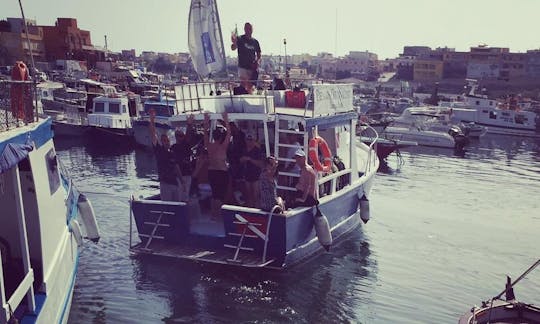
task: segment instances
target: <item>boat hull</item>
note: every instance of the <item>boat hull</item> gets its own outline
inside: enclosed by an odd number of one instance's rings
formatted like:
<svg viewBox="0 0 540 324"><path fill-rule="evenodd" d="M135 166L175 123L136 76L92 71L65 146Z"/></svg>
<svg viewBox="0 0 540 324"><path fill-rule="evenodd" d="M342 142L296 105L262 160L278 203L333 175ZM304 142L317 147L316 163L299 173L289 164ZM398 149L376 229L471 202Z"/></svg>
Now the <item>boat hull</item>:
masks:
<svg viewBox="0 0 540 324"><path fill-rule="evenodd" d="M325 249L318 241L314 227L314 218L315 208L300 208L288 210L286 214L271 215L258 209L224 205L221 210L222 222L213 224L215 231L209 230L204 234L193 229L202 221L191 218L190 211L194 209L190 204L170 202L163 202L159 200L133 200L131 203L133 215L141 243L131 247L131 252L165 256L196 261L255 268L267 268L282 269L290 267L311 256ZM372 185L373 177L362 184L344 191L336 198L325 201L321 199L320 210L328 219L334 243L338 242L347 233L358 228L360 223L359 210L359 197L367 194ZM158 222L167 226L157 226L152 242L148 242L156 223L156 217L161 214L163 218ZM241 245L242 249L237 249L242 233L246 234ZM266 245L264 237L268 238ZM246 225L245 220L251 224Z"/></svg>

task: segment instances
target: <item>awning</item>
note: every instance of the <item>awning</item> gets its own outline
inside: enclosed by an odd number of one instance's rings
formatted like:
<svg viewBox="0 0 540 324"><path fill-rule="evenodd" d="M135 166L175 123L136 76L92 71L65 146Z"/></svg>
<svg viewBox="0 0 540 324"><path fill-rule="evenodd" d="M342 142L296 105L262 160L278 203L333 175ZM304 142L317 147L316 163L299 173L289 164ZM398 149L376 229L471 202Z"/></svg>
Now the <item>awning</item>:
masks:
<svg viewBox="0 0 540 324"><path fill-rule="evenodd" d="M10 169L28 156L28 153L33 150L33 146L29 143L22 144L12 143L8 143L4 148L0 155L0 174L5 172Z"/></svg>

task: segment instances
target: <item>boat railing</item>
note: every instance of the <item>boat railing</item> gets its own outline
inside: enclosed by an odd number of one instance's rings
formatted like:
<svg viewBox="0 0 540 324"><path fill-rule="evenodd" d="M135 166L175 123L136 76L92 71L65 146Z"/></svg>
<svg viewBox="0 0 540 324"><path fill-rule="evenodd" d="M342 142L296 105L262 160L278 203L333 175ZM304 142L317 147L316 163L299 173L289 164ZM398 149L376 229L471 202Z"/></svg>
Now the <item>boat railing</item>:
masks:
<svg viewBox="0 0 540 324"><path fill-rule="evenodd" d="M202 111L221 113L226 112L271 113L276 113L276 108L293 108L297 109L296 115L310 118L335 114L341 112L353 111L354 107L352 103L353 93L351 84L337 84L323 83L317 80L291 80L288 84L295 87L286 87L278 86L274 80L264 80L252 81L255 86L253 91L249 93L240 86L241 81L236 79L227 79L210 82L195 82L166 87L162 90L166 92L174 89L175 96L174 101L175 109L174 113L179 114Z"/></svg>
<svg viewBox="0 0 540 324"><path fill-rule="evenodd" d="M9 130L29 124L38 120L38 109L36 93L36 86L34 82L28 81L0 80L0 132Z"/></svg>
<svg viewBox="0 0 540 324"><path fill-rule="evenodd" d="M360 125L373 132L374 136L372 137L371 138L371 142L369 145L368 157L367 162L365 168L365 174L370 173L368 172L373 171L370 169L376 165L377 154L376 156L375 150L377 143L379 139L380 138L378 133L375 128L366 123L361 123Z"/></svg>

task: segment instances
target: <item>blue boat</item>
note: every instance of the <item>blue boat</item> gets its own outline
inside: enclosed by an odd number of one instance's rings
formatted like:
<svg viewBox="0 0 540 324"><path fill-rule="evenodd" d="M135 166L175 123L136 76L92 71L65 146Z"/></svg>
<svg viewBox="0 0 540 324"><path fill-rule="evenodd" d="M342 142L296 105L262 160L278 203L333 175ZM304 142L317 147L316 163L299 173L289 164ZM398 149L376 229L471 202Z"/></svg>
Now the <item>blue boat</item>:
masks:
<svg viewBox="0 0 540 324"><path fill-rule="evenodd" d="M314 84L303 91L306 99L304 107L292 107L288 99L290 90L264 90L259 94L235 95L225 90L219 95L211 95L200 97L194 110L187 110L168 118L172 128L184 128L189 115L194 116L195 123L202 121L205 113L209 114L212 126L216 126L223 112L229 111L228 118L243 131L254 134L266 156L274 155L280 163L285 164L295 162L287 153L300 147L306 152L318 149L309 143L317 136L326 140L333 157L340 161L340 167L328 172L318 172L318 208L325 217L334 243L350 231L357 230L362 219L365 223L369 218L369 197L379 162L373 146L357 141L355 131L358 117L352 103L353 96L352 85ZM212 194L207 183L199 183L197 192L186 202L162 201L158 195L146 198L132 198L130 202L131 215L138 233L138 238L130 235L130 250L137 254L149 254L196 261L250 267L283 269L295 264L325 248L318 226L320 215L315 207L296 207L281 213L264 211L258 208L247 207L232 199L221 206L219 220L213 220L210 214L209 200ZM299 177L297 173L282 170L278 172L277 183L278 195L286 197L296 190L292 184ZM294 145L286 139L292 136L299 140ZM176 93L181 92L184 85L176 87ZM192 101L193 97L182 99Z"/></svg>

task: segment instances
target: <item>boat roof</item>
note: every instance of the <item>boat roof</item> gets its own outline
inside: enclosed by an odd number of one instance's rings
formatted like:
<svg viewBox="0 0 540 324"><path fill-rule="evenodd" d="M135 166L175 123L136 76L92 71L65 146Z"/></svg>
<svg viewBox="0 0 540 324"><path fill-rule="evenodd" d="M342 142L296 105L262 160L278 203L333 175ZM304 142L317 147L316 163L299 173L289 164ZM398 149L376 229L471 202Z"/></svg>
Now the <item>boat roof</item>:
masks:
<svg viewBox="0 0 540 324"><path fill-rule="evenodd" d="M219 119L222 113L227 112L230 119L267 120L279 115L306 121L306 126L342 124L346 121L357 118L356 110L353 104L353 89L352 84L313 84L308 89L284 90L261 90L256 94L233 95L231 91L224 91L217 95L219 87L212 83L193 83L175 87L176 98L174 102L178 113L170 118L170 122L181 122L186 120L187 115L207 113L218 116L213 119Z"/></svg>

